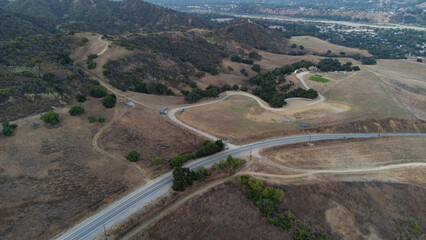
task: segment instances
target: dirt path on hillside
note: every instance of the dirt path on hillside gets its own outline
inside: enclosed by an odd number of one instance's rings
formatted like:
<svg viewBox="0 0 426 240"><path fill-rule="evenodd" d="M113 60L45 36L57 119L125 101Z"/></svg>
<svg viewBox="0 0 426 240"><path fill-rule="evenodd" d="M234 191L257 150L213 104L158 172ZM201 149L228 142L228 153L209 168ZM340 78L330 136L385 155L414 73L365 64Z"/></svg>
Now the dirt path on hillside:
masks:
<svg viewBox="0 0 426 240"><path fill-rule="evenodd" d="M114 108L115 114L114 118L101 128L95 135L92 141L92 145L96 151L108 157L116 160L121 161L126 164L137 170L145 181L147 181L147 179L146 174L145 174L143 169L138 165L134 163L131 163L125 159L122 158L114 154L108 152L99 147L98 142L99 138L105 130L109 128L111 126L123 116L127 111L127 109L122 109L121 111L119 106L118 106Z"/></svg>

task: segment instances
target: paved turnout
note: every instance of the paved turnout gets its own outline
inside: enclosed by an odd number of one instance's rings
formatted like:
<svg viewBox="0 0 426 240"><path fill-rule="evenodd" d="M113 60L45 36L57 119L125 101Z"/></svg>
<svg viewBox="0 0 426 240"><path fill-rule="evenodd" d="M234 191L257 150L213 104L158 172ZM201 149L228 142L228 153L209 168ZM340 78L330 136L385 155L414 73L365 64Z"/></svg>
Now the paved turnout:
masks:
<svg viewBox="0 0 426 240"><path fill-rule="evenodd" d="M137 189L113 203L104 209L85 220L68 231L56 237L56 239L93 239L101 235L104 231L104 227L108 229L122 222L135 213L142 210L144 206L157 199L163 196L167 196L170 191L172 183L172 173L170 172L158 178ZM295 136L266 140L241 146L237 146L211 156L187 163L185 166L191 169L195 169L200 166L207 168L230 155L235 157L247 155L252 151L257 151L264 148L285 144L305 142L310 141L327 140L347 138L367 138L376 137L378 134L319 134L317 135L305 135ZM381 136L426 136L426 134L381 134ZM419 167L417 164L412 167ZM426 166L424 162L422 166ZM404 165L403 167L411 167Z"/></svg>

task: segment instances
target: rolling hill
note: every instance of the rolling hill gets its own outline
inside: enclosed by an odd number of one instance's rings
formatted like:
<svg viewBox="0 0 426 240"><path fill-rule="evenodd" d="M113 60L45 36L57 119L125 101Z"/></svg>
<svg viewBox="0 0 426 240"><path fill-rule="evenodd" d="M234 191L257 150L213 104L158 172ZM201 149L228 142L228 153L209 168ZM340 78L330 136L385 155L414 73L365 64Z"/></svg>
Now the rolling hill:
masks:
<svg viewBox="0 0 426 240"><path fill-rule="evenodd" d="M42 34L57 33L58 31L55 27L55 23L52 19L41 17L34 17L22 14L16 13L8 12L0 8L0 41L8 40L13 39L19 36L26 36L31 35Z"/></svg>
<svg viewBox="0 0 426 240"><path fill-rule="evenodd" d="M186 14L161 7L139 0L118 1L98 0L64 0L60 1L52 0L16 0L5 5L3 9L36 17L49 17L61 20L61 29L68 30L91 31L112 34L140 31L174 30L189 27L199 27L203 28L210 27L210 23L204 20Z"/></svg>
<svg viewBox="0 0 426 240"><path fill-rule="evenodd" d="M219 30L220 34L223 39L229 40L233 40L240 43L244 46L250 48L255 48L271 52L280 53L284 52L288 47L288 41L283 33L279 31L265 27L259 24L254 23L247 21L238 21L223 28Z"/></svg>

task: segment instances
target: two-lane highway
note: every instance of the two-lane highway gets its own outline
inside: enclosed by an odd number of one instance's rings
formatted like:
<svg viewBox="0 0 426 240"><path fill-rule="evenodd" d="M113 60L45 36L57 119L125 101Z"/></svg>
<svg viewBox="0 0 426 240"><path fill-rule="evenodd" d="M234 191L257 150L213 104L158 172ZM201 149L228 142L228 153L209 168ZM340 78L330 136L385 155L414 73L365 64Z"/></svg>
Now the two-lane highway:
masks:
<svg viewBox="0 0 426 240"><path fill-rule="evenodd" d="M170 172L158 178L137 189L85 220L68 231L56 237L58 239L93 239L101 235L104 230L104 226L108 229L121 223L135 213L140 211L151 202L161 197L166 196L170 193L172 182L172 173ZM200 166L209 167L230 155L236 157L250 154L250 151L256 151L261 149L285 144L305 142L309 141L327 140L347 138L367 138L376 137L378 134L320 134L316 135L307 135L295 136L272 139L235 147L216 154L189 163L184 166L194 169ZM426 136L426 134L380 134L383 136Z"/></svg>

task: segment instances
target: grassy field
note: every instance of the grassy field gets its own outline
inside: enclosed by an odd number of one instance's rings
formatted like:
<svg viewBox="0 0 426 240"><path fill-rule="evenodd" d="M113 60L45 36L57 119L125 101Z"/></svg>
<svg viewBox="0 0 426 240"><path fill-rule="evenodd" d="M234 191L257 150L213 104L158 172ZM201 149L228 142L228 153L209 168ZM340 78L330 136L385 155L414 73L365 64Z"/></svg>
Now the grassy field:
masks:
<svg viewBox="0 0 426 240"><path fill-rule="evenodd" d="M91 144L93 136L102 126L112 119L114 114L114 109L105 109L100 99L92 99L82 104L87 112L83 115L72 117L68 114L68 109L56 109L60 117L60 124L55 127L46 127L44 123L40 121L38 115L17 121L18 126L13 137L0 136L0 188L2 193L0 200L0 239L49 239L74 224L81 219L97 210L102 206L112 201L124 192L141 183L142 179L135 170L127 165L104 156L95 151ZM88 115L106 118L106 123L88 123ZM39 122L40 126L35 128L29 124L34 121Z"/></svg>
<svg viewBox="0 0 426 240"><path fill-rule="evenodd" d="M265 112L255 101L246 97L239 96L235 96L217 104L208 105L200 108L187 109L183 114L177 115L179 119L199 129L214 134L224 139L228 139L237 140L245 138L251 135L255 135L270 131L286 130L297 127L297 123L291 122L291 123L283 121L284 116L274 113Z"/></svg>
<svg viewBox="0 0 426 240"><path fill-rule="evenodd" d="M321 39L309 36L295 36L297 37L292 37L290 40L290 44L292 44L303 45L305 49L312 52L323 53L328 52L326 51L331 50L333 54L334 53L339 55L341 51L347 54L353 54L357 53L361 54L365 56L371 56L371 54L369 54L367 50L363 50L352 48L350 48L330 43Z"/></svg>
<svg viewBox="0 0 426 240"><path fill-rule="evenodd" d="M112 152L123 158L127 155L130 150L136 150L141 153L141 159L137 162L147 173L151 178L158 174L170 171L170 159L174 156L180 154L191 153L202 146L203 138L164 119L162 115L139 107L135 107L125 113L121 119L120 119L104 132L99 141L100 147L109 152ZM164 159L162 164L157 165L153 163L153 159L158 156Z"/></svg>
<svg viewBox="0 0 426 240"><path fill-rule="evenodd" d="M288 146L278 147L264 151L263 153L268 159L278 163L297 168L319 169L334 168L357 168L389 164L416 162L426 162L426 137L402 137L400 138L388 138L361 140L357 140L338 142L331 141L329 142L319 142L311 147L304 144L299 144L292 147Z"/></svg>
<svg viewBox="0 0 426 240"><path fill-rule="evenodd" d="M314 75L313 75L309 77L309 79L315 81L323 83L329 82L330 80L326 78Z"/></svg>

